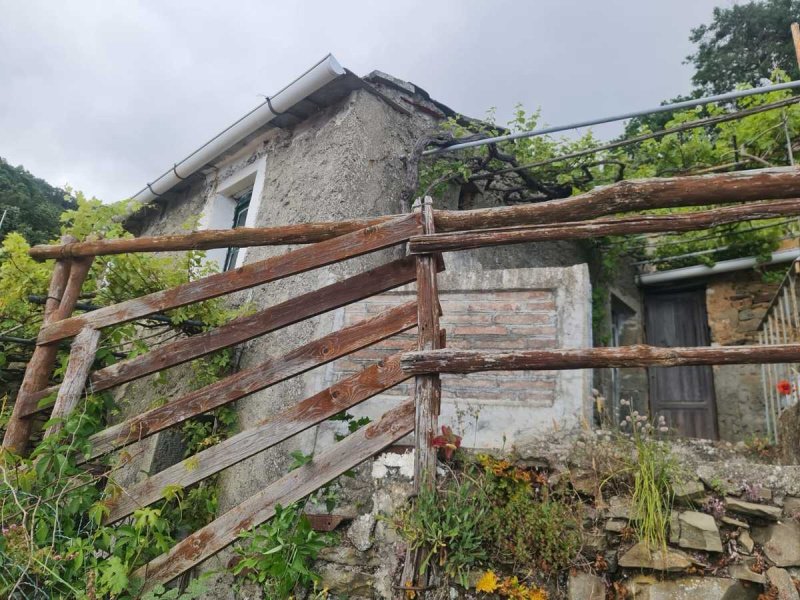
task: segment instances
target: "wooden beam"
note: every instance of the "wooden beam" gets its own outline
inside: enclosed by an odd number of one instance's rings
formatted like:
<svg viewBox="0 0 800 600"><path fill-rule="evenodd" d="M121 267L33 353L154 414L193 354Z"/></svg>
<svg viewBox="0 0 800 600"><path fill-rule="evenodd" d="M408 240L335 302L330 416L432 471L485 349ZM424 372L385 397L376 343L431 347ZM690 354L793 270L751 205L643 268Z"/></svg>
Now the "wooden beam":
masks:
<svg viewBox="0 0 800 600"><path fill-rule="evenodd" d="M800 195L800 172L793 168L770 168L729 173L622 181L567 198L520 206L480 209L465 211L433 211L436 229L443 232L492 228L528 224L554 223L594 218L627 211L796 197ZM398 214L373 219L303 224L265 228L216 230L178 235L73 243L31 248L30 255L39 260L69 256L82 256L116 254L129 252L169 251L267 245L316 243L397 219Z"/></svg>
<svg viewBox="0 0 800 600"><path fill-rule="evenodd" d="M664 367L700 365L792 363L800 362L800 343L766 346L682 347L657 347L645 345L635 345L611 348L601 348L538 350L511 352L495 352L445 349L422 352L410 352L403 355L401 361L402 369L409 374L432 373L467 373L503 370L562 370L591 368Z"/></svg>
<svg viewBox="0 0 800 600"><path fill-rule="evenodd" d="M87 459L91 459L139 440L190 418L221 406L358 350L398 333L415 327L417 323L417 307L415 301L411 301L301 346L280 357L262 363L171 401L166 405L152 409L91 436L89 440L91 451Z"/></svg>
<svg viewBox="0 0 800 600"><path fill-rule="evenodd" d="M800 26L797 22L793 22L790 27L791 32L798 65L800 68Z"/></svg>
<svg viewBox="0 0 800 600"><path fill-rule="evenodd" d="M189 486L268 448L392 387L412 376L403 373L400 367L400 352L388 358L336 383L332 386L258 423L253 427L239 433L168 468L125 490L106 503L109 513L105 520L106 524L115 522L129 515L135 510L162 498L162 491L167 485Z"/></svg>
<svg viewBox="0 0 800 600"><path fill-rule="evenodd" d="M288 506L300 500L326 483L359 464L411 432L414 425L414 402L408 401L397 408L385 413L381 419L364 427L317 455L308 463L288 473L259 492L178 543L168 552L158 557L135 572L132 576L145 579L144 591L151 589L159 583L165 583L218 552L236 540L239 533L249 530L273 517L276 505Z"/></svg>
<svg viewBox="0 0 800 600"><path fill-rule="evenodd" d="M374 218L337 222L320 222L258 228L244 228L198 231L185 234L177 234L160 236L75 242L59 245L38 245L31 248L29 253L32 258L40 260L90 256L112 255L136 252L148 252L205 250L217 248L317 243L362 229L375 226L395 218L393 215Z"/></svg>
<svg viewBox="0 0 800 600"><path fill-rule="evenodd" d="M76 335L84 326L99 329L112 325L127 322L153 314L213 298L273 281L404 242L413 235L422 232L418 216L408 215L329 240L301 248L226 272L213 275L196 281L96 310L89 313L44 326L40 331L37 343L46 344Z"/></svg>
<svg viewBox="0 0 800 600"><path fill-rule="evenodd" d="M800 198L740 205L704 211L671 215L650 215L589 221L570 222L554 225L539 225L432 234L412 237L409 243L409 251L414 254L460 250L497 245L573 239L586 239L604 236L700 230L720 225L742 221L800 215Z"/></svg>
<svg viewBox="0 0 800 600"><path fill-rule="evenodd" d="M536 224L569 222L616 214L621 212L665 208L800 197L800 168L782 167L716 174L620 181L614 184L595 188L585 193L562 199L511 207L489 208L464 211L436 211L435 218L437 231L456 231Z"/></svg>
<svg viewBox="0 0 800 600"><path fill-rule="evenodd" d="M100 331L86 327L74 339L67 366L52 412L51 419L60 419L48 427L45 433L45 437L57 434L63 427L63 422L76 407L82 397L100 340Z"/></svg>
<svg viewBox="0 0 800 600"><path fill-rule="evenodd" d="M13 411L8 423L3 441L3 448L18 454L25 454L33 425L32 421L24 416L24 409L26 405L26 398L38 392L47 386L58 353L58 346L54 344L47 346L37 346L34 350L32 356L27 365L23 379L15 401ZM53 322L58 315L71 312L72 308L65 302L61 307L61 301L69 283L72 261L56 261L50 280L44 311L43 324ZM65 236L60 240L66 244L76 240L71 236ZM73 289L75 284L70 284Z"/></svg>

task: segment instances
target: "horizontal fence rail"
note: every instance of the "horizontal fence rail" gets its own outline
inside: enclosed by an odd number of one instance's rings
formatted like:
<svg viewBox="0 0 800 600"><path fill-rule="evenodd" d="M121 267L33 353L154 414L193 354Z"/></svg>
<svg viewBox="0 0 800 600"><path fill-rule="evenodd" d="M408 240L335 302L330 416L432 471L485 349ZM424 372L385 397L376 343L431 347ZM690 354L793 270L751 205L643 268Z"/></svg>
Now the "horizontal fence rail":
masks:
<svg viewBox="0 0 800 600"><path fill-rule="evenodd" d="M519 243L591 238L624 234L645 233L679 232L699 230L746 220L755 220L800 215L800 199L784 200L749 204L679 215L657 216L642 216L622 218L571 222L554 225L522 226L484 230L431 234L412 237L409 242L409 249L412 254L450 251Z"/></svg>
<svg viewBox="0 0 800 600"><path fill-rule="evenodd" d="M446 349L405 353L401 360L403 371L409 374L440 373L467 373L503 370L561 370L616 367L664 367L698 365L749 364L795 362L800 361L800 344L784 344L772 346L686 347L657 347L645 345L632 345L623 347L519 351L513 352L501 352Z"/></svg>
<svg viewBox="0 0 800 600"><path fill-rule="evenodd" d="M270 282L405 242L413 235L422 231L418 215L409 215L390 221L296 250L179 286L46 325L41 329L37 340L38 344L48 344L76 335L83 327L102 328L131 321L156 313L210 299Z"/></svg>
<svg viewBox="0 0 800 600"><path fill-rule="evenodd" d="M514 207L500 207L459 211L433 210L434 224L437 232L457 231L537 224L549 224L601 217L627 211L789 198L797 197L800 190L800 173L792 167L773 168L718 174L622 181L567 198ZM37 260L71 257L108 255L140 251L168 251L271 245L316 243L354 232L366 226L372 227L404 217L398 214L374 219L292 225L263 228L244 228L197 232L179 235L87 242L65 241L60 245L36 246L31 249L30 255Z"/></svg>

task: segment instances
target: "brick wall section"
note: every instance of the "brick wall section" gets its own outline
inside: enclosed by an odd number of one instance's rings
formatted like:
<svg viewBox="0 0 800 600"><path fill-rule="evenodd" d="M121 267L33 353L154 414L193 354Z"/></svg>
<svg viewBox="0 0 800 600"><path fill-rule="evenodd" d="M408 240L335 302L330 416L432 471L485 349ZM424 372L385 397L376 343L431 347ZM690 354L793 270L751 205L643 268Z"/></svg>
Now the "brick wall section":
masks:
<svg viewBox="0 0 800 600"><path fill-rule="evenodd" d="M490 350L515 350L557 348L557 314L553 290L505 290L498 291L440 292L440 298L443 314L440 322L447 333L447 346L459 349ZM552 406L555 397L556 377L553 371L483 372L467 375L442 375L443 401L480 400L486 403L524 403L528 406ZM393 352L416 348L416 329L382 342L335 363L327 376L331 383L360 369ZM351 324L413 298L411 293L388 293L344 308L344 324ZM406 383L391 390L391 394L411 394L411 383Z"/></svg>

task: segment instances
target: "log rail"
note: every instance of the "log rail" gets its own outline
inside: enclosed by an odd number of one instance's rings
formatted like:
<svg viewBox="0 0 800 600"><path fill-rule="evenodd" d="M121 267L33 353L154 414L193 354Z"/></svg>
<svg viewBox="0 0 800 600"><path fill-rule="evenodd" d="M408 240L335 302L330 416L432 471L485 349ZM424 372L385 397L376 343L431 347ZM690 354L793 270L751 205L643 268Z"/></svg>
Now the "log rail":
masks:
<svg viewBox="0 0 800 600"><path fill-rule="evenodd" d="M660 348L644 346L499 352L460 351L446 348L444 331L440 329L437 275L444 267L440 252L522 242L703 229L726 223L800 215L800 168L773 168L721 174L621 182L568 198L529 205L461 211L435 210L427 197L413 213L347 221L193 233L145 238L86 241L64 238L58 245L32 247L30 255L39 260L55 259L43 324L3 441L4 449L25 453L37 414L50 412L54 418L44 435L57 434L64 417L79 407L85 390L101 391L170 368L415 281L417 299L336 331L200 389L192 391L92 435L87 460L96 459L182 422L417 326L417 350L408 348L358 372L219 443L130 487L108 501L108 525L157 500L167 485L190 486L413 377L414 397L313 458L311 462L275 481L138 570L148 588L169 581L233 542L240 531L272 518L276 505L294 502L408 434L415 433L415 489L435 484L436 454L431 442L437 428L441 393L439 374L502 370L543 370L721 364L800 362L800 344L702 348ZM188 338L184 338L105 368L91 371L102 329L277 280L405 243L409 255ZM285 254L78 316L71 316L94 256L138 252L158 252L300 243ZM420 590L427 584L417 573L418 553L408 551L399 589ZM62 383L48 387L60 343L75 338ZM692 206L712 208L678 215L625 215L619 213Z"/></svg>

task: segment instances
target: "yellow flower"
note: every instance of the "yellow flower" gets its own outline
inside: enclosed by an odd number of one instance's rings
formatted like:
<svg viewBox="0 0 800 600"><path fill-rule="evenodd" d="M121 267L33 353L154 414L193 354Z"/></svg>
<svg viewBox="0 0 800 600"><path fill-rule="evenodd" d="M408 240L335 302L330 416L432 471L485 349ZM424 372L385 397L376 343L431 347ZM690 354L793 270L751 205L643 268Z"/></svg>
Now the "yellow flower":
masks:
<svg viewBox="0 0 800 600"><path fill-rule="evenodd" d="M488 593L492 593L497 589L498 585L498 579L495 573L491 570L485 572L476 585L476 591L480 591Z"/></svg>

